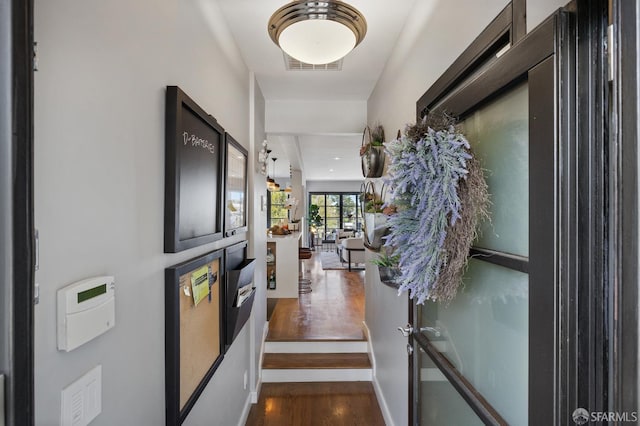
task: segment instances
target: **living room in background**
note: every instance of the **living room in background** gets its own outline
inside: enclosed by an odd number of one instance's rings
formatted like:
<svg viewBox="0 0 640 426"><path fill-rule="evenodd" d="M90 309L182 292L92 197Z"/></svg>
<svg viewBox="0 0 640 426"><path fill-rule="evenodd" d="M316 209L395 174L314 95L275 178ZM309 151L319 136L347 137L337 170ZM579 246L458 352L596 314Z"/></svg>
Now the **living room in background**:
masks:
<svg viewBox="0 0 640 426"><path fill-rule="evenodd" d="M319 208L319 214L322 219L322 224L318 232L317 238L321 236L325 239L339 229L347 229L355 231L360 231L362 227L362 219L359 212L360 197L358 193L337 192L327 193L314 192L309 194L309 205L316 204Z"/></svg>

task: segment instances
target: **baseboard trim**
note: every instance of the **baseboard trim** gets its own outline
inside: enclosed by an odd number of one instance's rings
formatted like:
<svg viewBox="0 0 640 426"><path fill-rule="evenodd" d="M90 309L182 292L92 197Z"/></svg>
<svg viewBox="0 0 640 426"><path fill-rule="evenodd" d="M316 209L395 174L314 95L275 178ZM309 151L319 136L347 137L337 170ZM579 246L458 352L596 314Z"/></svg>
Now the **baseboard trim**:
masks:
<svg viewBox="0 0 640 426"><path fill-rule="evenodd" d="M266 345L266 338L268 334L269 327L269 323L265 322L263 329L262 341L261 346L259 359L258 366L257 382L255 386L255 390L250 393L251 399L251 404L256 404L258 401L263 381L262 380L262 366Z"/></svg>
<svg viewBox="0 0 640 426"><path fill-rule="evenodd" d="M370 331L365 321L363 321L363 325L367 340L368 352L372 367L372 383L386 426L396 426L392 419L387 403L377 378L376 360Z"/></svg>
<svg viewBox="0 0 640 426"><path fill-rule="evenodd" d="M250 392L247 396L241 416L238 423L238 426L243 426L246 424L249 414L251 406L252 405L251 401L252 397Z"/></svg>

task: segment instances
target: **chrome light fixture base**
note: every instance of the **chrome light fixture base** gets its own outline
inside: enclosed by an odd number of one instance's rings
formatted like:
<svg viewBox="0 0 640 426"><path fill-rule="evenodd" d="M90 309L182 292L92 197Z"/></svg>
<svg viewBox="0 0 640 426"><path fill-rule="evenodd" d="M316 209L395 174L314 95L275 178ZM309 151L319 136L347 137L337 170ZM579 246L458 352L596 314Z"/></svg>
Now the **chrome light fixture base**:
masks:
<svg viewBox="0 0 640 426"><path fill-rule="evenodd" d="M367 30L366 19L356 8L344 2L337 0L319 1L295 0L280 8L269 18L268 31L270 36L274 43L283 49L289 55L303 62L314 64L328 63L339 59L359 44L365 37ZM346 47L346 52L337 57L324 57L322 63L308 57L300 57L294 52L288 51L281 43L281 35L291 26L306 21L310 22L331 21L342 25L353 33L354 39L350 46Z"/></svg>

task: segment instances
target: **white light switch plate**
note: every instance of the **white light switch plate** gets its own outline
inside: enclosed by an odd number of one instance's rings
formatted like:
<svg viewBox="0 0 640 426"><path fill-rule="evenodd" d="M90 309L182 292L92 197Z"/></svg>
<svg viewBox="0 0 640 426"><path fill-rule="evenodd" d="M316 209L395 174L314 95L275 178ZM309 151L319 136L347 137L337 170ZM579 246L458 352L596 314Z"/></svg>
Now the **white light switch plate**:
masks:
<svg viewBox="0 0 640 426"><path fill-rule="evenodd" d="M61 426L87 426L101 411L101 365L99 365L65 388L62 392Z"/></svg>

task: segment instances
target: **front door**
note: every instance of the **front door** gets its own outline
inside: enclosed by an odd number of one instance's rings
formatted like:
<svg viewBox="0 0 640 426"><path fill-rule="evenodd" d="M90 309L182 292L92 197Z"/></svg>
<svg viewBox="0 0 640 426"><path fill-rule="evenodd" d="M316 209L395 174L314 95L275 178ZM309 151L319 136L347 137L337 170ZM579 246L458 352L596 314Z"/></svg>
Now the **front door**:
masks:
<svg viewBox="0 0 640 426"><path fill-rule="evenodd" d="M558 12L505 51L504 40L487 46L464 80L436 95L427 93L418 104L419 116L434 110L444 110L460 118L460 125L483 167L491 196L491 220L483 225L475 242L464 278L464 289L448 304L426 302L423 306L412 304L413 332L409 338L413 348L411 379L413 425L479 425L483 424L546 425L565 423L566 393L562 398L561 370L567 368L561 340L570 334L564 321L572 276L569 270L573 257L571 235L575 235L575 209L571 207L575 196L569 190L575 182L570 173L575 162L569 149L571 108L575 108L572 63L566 59L574 47L575 18L568 12Z"/></svg>

